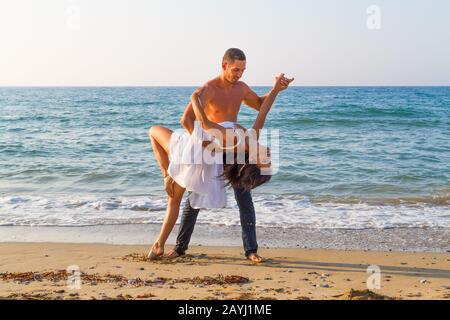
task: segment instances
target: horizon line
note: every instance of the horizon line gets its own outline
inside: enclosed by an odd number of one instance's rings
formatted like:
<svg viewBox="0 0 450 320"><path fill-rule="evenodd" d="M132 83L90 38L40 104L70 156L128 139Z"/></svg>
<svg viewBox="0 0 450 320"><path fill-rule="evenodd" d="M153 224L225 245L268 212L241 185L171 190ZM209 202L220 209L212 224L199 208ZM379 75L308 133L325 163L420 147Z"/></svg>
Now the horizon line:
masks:
<svg viewBox="0 0 450 320"><path fill-rule="evenodd" d="M0 88L194 88L199 87L199 85L0 85ZM379 87L450 87L450 84L426 85L421 84L415 85L405 84L407 85L296 85L290 86L291 88L314 87ZM272 87L272 85L248 85L251 87Z"/></svg>

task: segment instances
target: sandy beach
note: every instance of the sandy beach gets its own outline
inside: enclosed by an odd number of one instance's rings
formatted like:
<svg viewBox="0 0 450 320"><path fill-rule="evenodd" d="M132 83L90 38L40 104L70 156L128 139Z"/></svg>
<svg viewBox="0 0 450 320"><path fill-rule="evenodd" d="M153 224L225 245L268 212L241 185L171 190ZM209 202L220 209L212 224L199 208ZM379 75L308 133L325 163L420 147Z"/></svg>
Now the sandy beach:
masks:
<svg viewBox="0 0 450 320"><path fill-rule="evenodd" d="M245 299L286 299L290 300L309 299L450 299L450 253L442 253L334 250L326 249L263 248L259 252L269 260L264 263L256 265L244 259L240 247L216 247L194 246L190 248L189 255L171 261L163 260L152 262L144 260L149 247L145 245L121 245L99 244L2 242L0 246L0 299ZM379 290L375 280L378 274L369 275L366 270L371 264L379 267ZM80 280L67 272L69 265L72 269L79 270ZM375 286L368 290L367 281Z"/></svg>

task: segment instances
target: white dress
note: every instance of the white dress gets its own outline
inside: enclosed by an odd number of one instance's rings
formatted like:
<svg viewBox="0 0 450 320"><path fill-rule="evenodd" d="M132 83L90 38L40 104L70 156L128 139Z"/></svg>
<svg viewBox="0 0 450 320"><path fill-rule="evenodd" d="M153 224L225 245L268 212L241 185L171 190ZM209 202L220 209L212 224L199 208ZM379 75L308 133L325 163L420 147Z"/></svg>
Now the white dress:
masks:
<svg viewBox="0 0 450 320"><path fill-rule="evenodd" d="M208 155L202 144L204 140L211 140L211 136L201 127L200 122L196 121L191 135L185 131L182 133L176 131L172 134L170 142L168 174L182 187L191 192L189 198L191 207L196 209L205 208L222 208L226 206L226 192L225 187L226 181L221 177L223 170L222 155L218 155L220 159L216 158L214 163L213 158L205 158L205 154ZM218 124L226 128L234 128L235 122L226 121Z"/></svg>

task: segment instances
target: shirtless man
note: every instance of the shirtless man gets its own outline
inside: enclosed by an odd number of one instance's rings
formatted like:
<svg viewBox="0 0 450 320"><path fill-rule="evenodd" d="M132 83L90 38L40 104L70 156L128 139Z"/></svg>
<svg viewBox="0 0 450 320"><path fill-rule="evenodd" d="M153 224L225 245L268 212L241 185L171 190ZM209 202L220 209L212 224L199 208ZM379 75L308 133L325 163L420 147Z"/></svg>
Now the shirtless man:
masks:
<svg viewBox="0 0 450 320"><path fill-rule="evenodd" d="M226 51L222 61L222 71L221 75L207 82L202 88L202 93L200 99L206 114L210 121L217 123L228 121L237 122L238 115L240 108L242 102L248 106L258 111L267 94L263 96L259 96L253 91L243 82L239 80L242 76L246 68L246 58L244 53L240 49L232 48ZM257 254L258 246L256 238L256 229L255 225L256 219L251 192L235 188L234 193L239 209L243 243L246 257L253 262L262 262L264 259ZM191 207L188 199L183 210L175 248L166 256L169 258L174 258L185 254L192 235L197 218L200 209L195 209ZM185 129L191 134L194 128L195 114L191 103L189 103L181 119L181 123ZM293 79L286 79L283 75L282 84L286 89Z"/></svg>

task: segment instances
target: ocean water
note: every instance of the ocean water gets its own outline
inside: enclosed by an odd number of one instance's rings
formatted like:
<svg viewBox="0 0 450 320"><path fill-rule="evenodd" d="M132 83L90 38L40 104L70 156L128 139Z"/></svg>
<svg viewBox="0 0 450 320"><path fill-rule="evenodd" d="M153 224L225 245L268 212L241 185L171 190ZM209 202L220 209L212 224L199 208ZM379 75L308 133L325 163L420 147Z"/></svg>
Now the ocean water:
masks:
<svg viewBox="0 0 450 320"><path fill-rule="evenodd" d="M267 127L280 131L280 168L269 183L253 190L258 227L365 229L382 228L450 227L450 87L292 87L280 94L268 117ZM180 128L179 120L194 88L183 87L127 88L0 88L0 225L66 226L162 223L166 203L160 173L153 156L147 134L149 126L159 124L175 129ZM239 216L236 204L229 189L228 207L220 210L202 210L197 223L212 225L239 225ZM256 116L256 111L242 105L239 122L250 127ZM268 91L268 87L255 87L255 91L262 94Z"/></svg>

